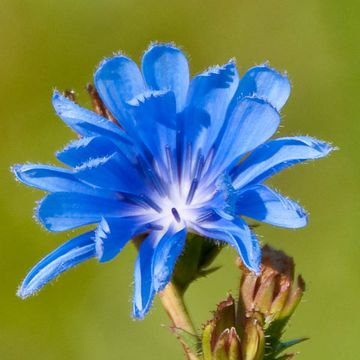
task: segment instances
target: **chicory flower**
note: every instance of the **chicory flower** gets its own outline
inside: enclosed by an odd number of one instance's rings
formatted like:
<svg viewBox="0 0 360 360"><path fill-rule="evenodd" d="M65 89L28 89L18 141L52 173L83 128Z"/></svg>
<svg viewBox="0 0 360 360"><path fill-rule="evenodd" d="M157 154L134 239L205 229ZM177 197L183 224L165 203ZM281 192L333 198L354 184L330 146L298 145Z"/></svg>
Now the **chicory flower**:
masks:
<svg viewBox="0 0 360 360"><path fill-rule="evenodd" d="M37 207L36 216L47 230L56 232L65 231L92 224L95 228L65 243L38 263L27 275L17 293L22 299L35 293L44 285L64 271L95 256L101 263L113 259L131 239L141 235L143 239L136 262L133 309L134 318L143 318L150 308L154 295L168 285L177 260L183 250L189 231L217 241L226 242L236 249L246 267L256 273L260 272L261 252L257 238L242 217L247 217L280 227L297 228L307 225L307 214L298 204L268 187L264 182L279 171L297 163L326 156L332 149L330 144L305 136L271 139L280 125L280 111L290 94L290 83L286 76L264 65L252 67L240 78L233 60L222 66L216 66L190 79L188 62L183 52L172 45L154 44L144 53L141 71L131 58L119 55L106 59L99 65L94 77L94 84L100 99L113 121L78 105L58 92L54 93L52 101L57 115L80 136L55 155L66 167L33 164L15 165L13 170L17 178L25 184L50 192Z"/></svg>

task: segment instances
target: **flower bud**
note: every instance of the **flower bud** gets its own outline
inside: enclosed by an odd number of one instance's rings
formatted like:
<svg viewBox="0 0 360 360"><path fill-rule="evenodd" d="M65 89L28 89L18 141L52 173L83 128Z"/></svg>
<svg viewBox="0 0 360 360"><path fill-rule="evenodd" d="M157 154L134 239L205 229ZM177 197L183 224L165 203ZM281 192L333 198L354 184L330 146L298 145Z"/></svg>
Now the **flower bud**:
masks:
<svg viewBox="0 0 360 360"><path fill-rule="evenodd" d="M265 347L265 335L261 323L254 313L252 317L247 318L244 324L244 330L242 340L243 340L242 347L242 360L262 360L263 358Z"/></svg>
<svg viewBox="0 0 360 360"><path fill-rule="evenodd" d="M254 312L261 314L264 323L264 327L267 328L277 320L285 325L286 322L293 313L300 301L305 289L305 283L299 275L295 285L294 280L294 269L295 267L293 259L281 251L276 250L268 246L263 246L261 271L260 275L256 275L245 268L239 259L238 264L243 271L240 289L240 293L239 316L246 318Z"/></svg>

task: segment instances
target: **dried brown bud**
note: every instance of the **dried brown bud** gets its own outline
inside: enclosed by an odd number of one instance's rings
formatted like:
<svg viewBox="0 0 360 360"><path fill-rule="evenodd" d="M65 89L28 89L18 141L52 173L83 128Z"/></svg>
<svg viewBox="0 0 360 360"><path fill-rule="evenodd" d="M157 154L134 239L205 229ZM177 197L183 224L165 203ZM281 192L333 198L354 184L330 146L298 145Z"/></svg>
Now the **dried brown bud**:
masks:
<svg viewBox="0 0 360 360"><path fill-rule="evenodd" d="M106 107L95 88L92 84L88 84L86 88L90 97L92 104L93 110L98 114L108 119L114 123L118 125L120 124L118 122Z"/></svg>

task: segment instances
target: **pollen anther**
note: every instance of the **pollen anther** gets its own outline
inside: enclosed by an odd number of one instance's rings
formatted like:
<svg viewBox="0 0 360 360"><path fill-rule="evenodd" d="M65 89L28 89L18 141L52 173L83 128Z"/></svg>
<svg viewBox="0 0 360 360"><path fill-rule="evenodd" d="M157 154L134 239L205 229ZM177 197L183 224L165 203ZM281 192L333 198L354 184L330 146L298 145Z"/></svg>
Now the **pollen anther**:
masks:
<svg viewBox="0 0 360 360"><path fill-rule="evenodd" d="M181 219L179 214L176 208L172 208L171 211L176 221L179 223L181 222Z"/></svg>

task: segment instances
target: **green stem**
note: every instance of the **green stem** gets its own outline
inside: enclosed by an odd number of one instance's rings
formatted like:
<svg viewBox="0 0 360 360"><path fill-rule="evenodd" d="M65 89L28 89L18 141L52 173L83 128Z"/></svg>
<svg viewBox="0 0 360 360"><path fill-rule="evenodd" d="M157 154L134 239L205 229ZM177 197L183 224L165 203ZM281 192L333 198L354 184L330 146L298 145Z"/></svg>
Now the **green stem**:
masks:
<svg viewBox="0 0 360 360"><path fill-rule="evenodd" d="M162 292L158 293L160 298L163 306L172 322L174 327L184 330L192 334L196 335L196 331L188 312L181 293L177 287L173 283L169 283ZM199 360L187 347L183 345L186 357L189 360Z"/></svg>

